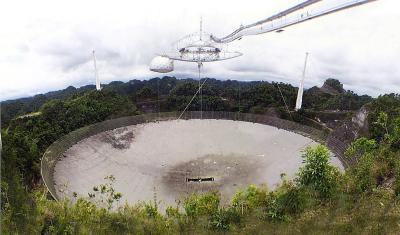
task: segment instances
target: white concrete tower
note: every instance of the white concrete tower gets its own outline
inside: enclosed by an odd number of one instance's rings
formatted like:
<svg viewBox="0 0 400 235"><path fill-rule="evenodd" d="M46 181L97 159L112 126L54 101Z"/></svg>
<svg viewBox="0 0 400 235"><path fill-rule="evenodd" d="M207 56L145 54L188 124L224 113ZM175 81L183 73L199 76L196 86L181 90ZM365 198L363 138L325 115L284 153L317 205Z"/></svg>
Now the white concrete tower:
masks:
<svg viewBox="0 0 400 235"><path fill-rule="evenodd" d="M94 66L95 76L96 90L99 90L97 91L101 90L101 88L98 74L96 60L95 54L95 50L93 50L93 56Z"/></svg>
<svg viewBox="0 0 400 235"><path fill-rule="evenodd" d="M304 87L304 83L306 71L307 62L309 53L307 52L306 54L304 66L302 76L298 90L297 98L296 103L295 109L296 111L300 109L301 109L302 105L303 91Z"/></svg>

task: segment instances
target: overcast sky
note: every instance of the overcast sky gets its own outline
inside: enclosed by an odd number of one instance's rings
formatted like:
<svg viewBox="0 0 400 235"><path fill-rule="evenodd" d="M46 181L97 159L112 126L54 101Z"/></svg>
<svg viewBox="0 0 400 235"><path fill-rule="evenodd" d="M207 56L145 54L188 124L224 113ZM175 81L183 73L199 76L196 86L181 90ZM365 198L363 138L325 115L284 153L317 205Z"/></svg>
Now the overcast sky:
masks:
<svg viewBox="0 0 400 235"><path fill-rule="evenodd" d="M95 49L98 62L99 75L102 82L106 83L115 80L147 79L161 75L148 71L148 65L154 55L165 50L173 41L198 30L200 16L203 16L203 29L218 36L223 36L234 30L241 24L248 24L260 20L300 2L300 0L253 0L249 1L217 0L119 1L38 1L22 1L14 0L2 3L0 10L0 100L28 96L64 88L70 85L80 86L94 83L93 63L90 52ZM306 52L310 52L310 61L307 71L306 87L321 85L325 79L330 77L337 78L345 84L345 88L375 96L385 93L394 92L400 93L400 2L393 0L379 0L379 1L332 15L317 19L289 28L285 32L246 37L232 45L245 54L241 57L231 60L204 65L205 76L224 79L281 81L290 83L297 86L300 78ZM175 64L175 72L170 74L179 77L195 77L196 65L179 62Z"/></svg>

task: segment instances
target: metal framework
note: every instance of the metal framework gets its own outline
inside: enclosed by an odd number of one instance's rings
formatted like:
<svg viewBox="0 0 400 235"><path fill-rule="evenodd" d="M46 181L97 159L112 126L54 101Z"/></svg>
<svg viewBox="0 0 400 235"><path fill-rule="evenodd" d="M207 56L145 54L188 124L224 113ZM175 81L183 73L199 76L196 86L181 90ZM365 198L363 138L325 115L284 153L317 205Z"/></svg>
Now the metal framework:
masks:
<svg viewBox="0 0 400 235"><path fill-rule="evenodd" d="M378 0L308 0L286 10L260 21L244 26L240 27L227 36L220 38L211 35L212 40L219 43L229 43L238 39L240 39L244 36L255 35L272 32L282 32L284 28L304 22L316 18L354 7ZM315 9L308 9L315 4Z"/></svg>
<svg viewBox="0 0 400 235"><path fill-rule="evenodd" d="M227 44L216 42L212 40L211 35L203 31L202 20L200 19L200 31L186 36L173 43L173 51L162 55L171 59L180 61L201 63L208 62L212 62L231 59L242 55L242 53L235 51L230 51Z"/></svg>
<svg viewBox="0 0 400 235"><path fill-rule="evenodd" d="M235 51L230 51L227 44L215 42L211 39L211 34L200 31L186 36L173 44L173 51L162 55L174 60L189 62L194 62L198 63L211 62L226 60L241 56L242 53Z"/></svg>

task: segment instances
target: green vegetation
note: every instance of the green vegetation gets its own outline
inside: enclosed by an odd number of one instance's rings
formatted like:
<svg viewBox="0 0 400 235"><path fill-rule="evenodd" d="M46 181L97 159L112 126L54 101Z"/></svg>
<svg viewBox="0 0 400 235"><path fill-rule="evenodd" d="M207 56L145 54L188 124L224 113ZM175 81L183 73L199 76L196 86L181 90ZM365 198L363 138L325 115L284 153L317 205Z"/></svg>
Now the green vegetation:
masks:
<svg viewBox="0 0 400 235"><path fill-rule="evenodd" d="M319 110L317 111L326 110L358 110L365 104L373 100L370 97L366 95L359 96L351 91L345 91L342 84L336 79L328 79L321 88L313 87L304 92L304 107L308 109Z"/></svg>
<svg viewBox="0 0 400 235"><path fill-rule="evenodd" d="M307 186L315 190L320 198L327 199L331 198L338 190L339 186L339 170L329 164L330 155L329 150L325 147L320 145L314 148L307 147L303 156L305 165L304 167L300 169L299 178L298 180L301 186Z"/></svg>
<svg viewBox="0 0 400 235"><path fill-rule="evenodd" d="M203 88L203 110L220 110L236 112L237 111L259 113L266 113L273 107L278 115L285 115L285 110L283 96L287 105L292 109L295 105L297 90L298 89L289 84L279 83L271 83L262 81L242 82L229 80L223 81L209 78ZM189 101L198 87L198 81L191 79L179 80L173 77L162 77L143 81L137 80L132 80L126 83L120 82L112 82L108 85L104 85L103 92L115 92L120 95L129 97L130 102L137 103L140 111L157 111L160 104L161 111L169 111L182 110L184 105ZM332 79L327 79L326 84L321 88L314 87L305 91L304 94L303 107L309 110L357 110L363 105L371 101L373 99L366 95L360 96L350 91L343 91L343 86L338 80ZM42 105L49 101L56 99L64 101L78 97L94 89L94 86L86 86L79 88L69 87L63 90L48 93L28 98L7 101L1 102L1 123L3 128L8 125L15 118L21 115L39 111ZM189 110L198 110L198 100L196 98ZM334 87L330 89L324 89L324 87ZM148 102L157 100L158 98L160 102Z"/></svg>
<svg viewBox="0 0 400 235"><path fill-rule="evenodd" d="M28 116L12 120L6 129L2 129L2 140L3 142L1 156L1 206L3 215L7 212L10 219L8 224L15 229L22 226L29 231L29 227L35 223L32 219L36 217L35 210L36 205L32 193L39 187L40 179L40 159L47 147L53 142L70 131L86 125L104 120L110 118L136 114L136 107L125 97L119 95L114 92L101 92L91 91L81 96L69 99L64 101L60 100L52 100L44 104L40 109L41 115Z"/></svg>
<svg viewBox="0 0 400 235"><path fill-rule="evenodd" d="M40 109L41 115L27 116L21 118L13 119L10 123L7 129L2 129L2 139L4 144L2 150L2 160L7 170L2 169L2 177L18 172L22 175L26 185L32 187L37 183L40 178L40 172L39 165L41 156L49 145L62 136L74 130L87 125L109 119L122 116L133 115L136 113L136 108L130 100L113 92L101 92L91 91L82 96L69 99L64 101L55 99L47 102Z"/></svg>
<svg viewBox="0 0 400 235"><path fill-rule="evenodd" d="M184 200L182 207L170 207L164 212L160 213L154 203L140 204L134 206L124 205L115 210L111 210L112 206L121 195L112 188L112 183L107 183L94 188L93 191L99 193L101 200L96 202L94 195L87 198L79 198L76 203L65 201L57 202L47 199L45 190L37 190L31 194L34 205L28 212L29 217L25 220L23 226L16 224L11 212L6 206L2 220L4 233L13 232L36 234L154 234L204 234L229 232L241 234L268 233L274 232L279 234L308 233L319 234L398 233L400 229L398 222L400 218L400 206L395 191L390 188L376 185L368 189L359 190L359 185L364 184L354 179L352 170L343 174L329 164L328 160L328 150L321 145L309 148L304 151L305 164L292 182L283 178L282 184L275 191L269 191L265 188L251 185L246 189L237 193L232 199L230 204L221 206L219 192L211 192L200 195L194 194ZM107 206L99 208L99 202L105 202ZM111 182L115 179L111 176L107 178Z"/></svg>
<svg viewBox="0 0 400 235"><path fill-rule="evenodd" d="M93 193L88 193L88 195L90 199L94 199L95 202L97 202L97 206L104 207L105 207L109 210L113 208L114 203L119 201L121 199L122 195L121 193L115 191L114 187L113 189L113 184L116 178L112 175L109 176L106 176L104 179L108 181L107 183L98 185L93 187ZM74 197L76 197L76 192L74 192Z"/></svg>
<svg viewBox="0 0 400 235"><path fill-rule="evenodd" d="M398 129L400 120L400 94L389 94L381 96L372 103L368 104L368 108L374 111L368 116L370 127L370 133L372 138L377 139L381 141L384 140L388 133L392 131L392 139L393 137L392 144L396 145L398 149L400 146L399 140L399 136L400 130Z"/></svg>
<svg viewBox="0 0 400 235"><path fill-rule="evenodd" d="M281 185L274 190L251 185L236 194L228 205L221 205L219 192L211 192L201 195L195 194L190 196L180 204L170 207L165 211L159 211L156 202L118 206L122 195L113 188L114 176L106 177L104 184L93 187L93 191L85 198L76 198L76 202L64 201L56 202L49 197L40 180L40 157L50 144L67 133L83 126L108 119L135 114L145 111L141 104L159 97L161 111L180 110L198 87L197 81L167 78L144 81L117 82L109 84L101 92L72 89L65 93L61 92L45 95L36 107L26 108L27 100L21 107L10 101L4 113L2 103L2 113L8 120L2 121L1 184L1 234L220 234L229 233L240 234L400 234L400 96L393 94L381 96L373 100L369 97L358 96L349 91L344 91L336 81L328 81L326 88L313 88L305 93L312 92L311 98L305 99L305 106L313 111L322 109L356 110L364 105L368 110L369 133L354 141L346 152L346 157L354 159L357 164L342 173L328 163L329 151L322 145L306 149L303 154L304 165L293 180L287 180L283 174ZM203 91L203 109L263 113L269 112L272 107L279 116L286 116L283 101L276 83L258 82L217 81L211 79ZM288 84L278 84L289 106L294 106L296 89ZM198 109L196 101L190 109ZM23 115L32 112L38 112L33 115ZM303 111L296 113L301 117Z"/></svg>

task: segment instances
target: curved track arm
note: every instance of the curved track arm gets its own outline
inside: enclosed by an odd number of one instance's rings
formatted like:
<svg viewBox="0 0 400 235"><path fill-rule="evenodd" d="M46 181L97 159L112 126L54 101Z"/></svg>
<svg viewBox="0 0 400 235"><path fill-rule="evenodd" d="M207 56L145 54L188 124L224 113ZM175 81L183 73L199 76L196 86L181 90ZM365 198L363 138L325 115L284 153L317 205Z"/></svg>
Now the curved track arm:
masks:
<svg viewBox="0 0 400 235"><path fill-rule="evenodd" d="M226 36L221 38L216 38L215 36L211 35L212 40L218 43L228 43L241 38L245 36L261 34L280 30L284 28L310 20L319 17L330 14L357 6L372 2L378 0L355 0L345 1L337 4L333 6L326 7L322 7L316 11L311 13L307 11L297 17L285 18L290 14L305 8L319 2L324 2L321 0L309 0L304 2L286 10L272 16L268 18L249 25L243 26ZM281 20L278 23L273 21L279 19Z"/></svg>

